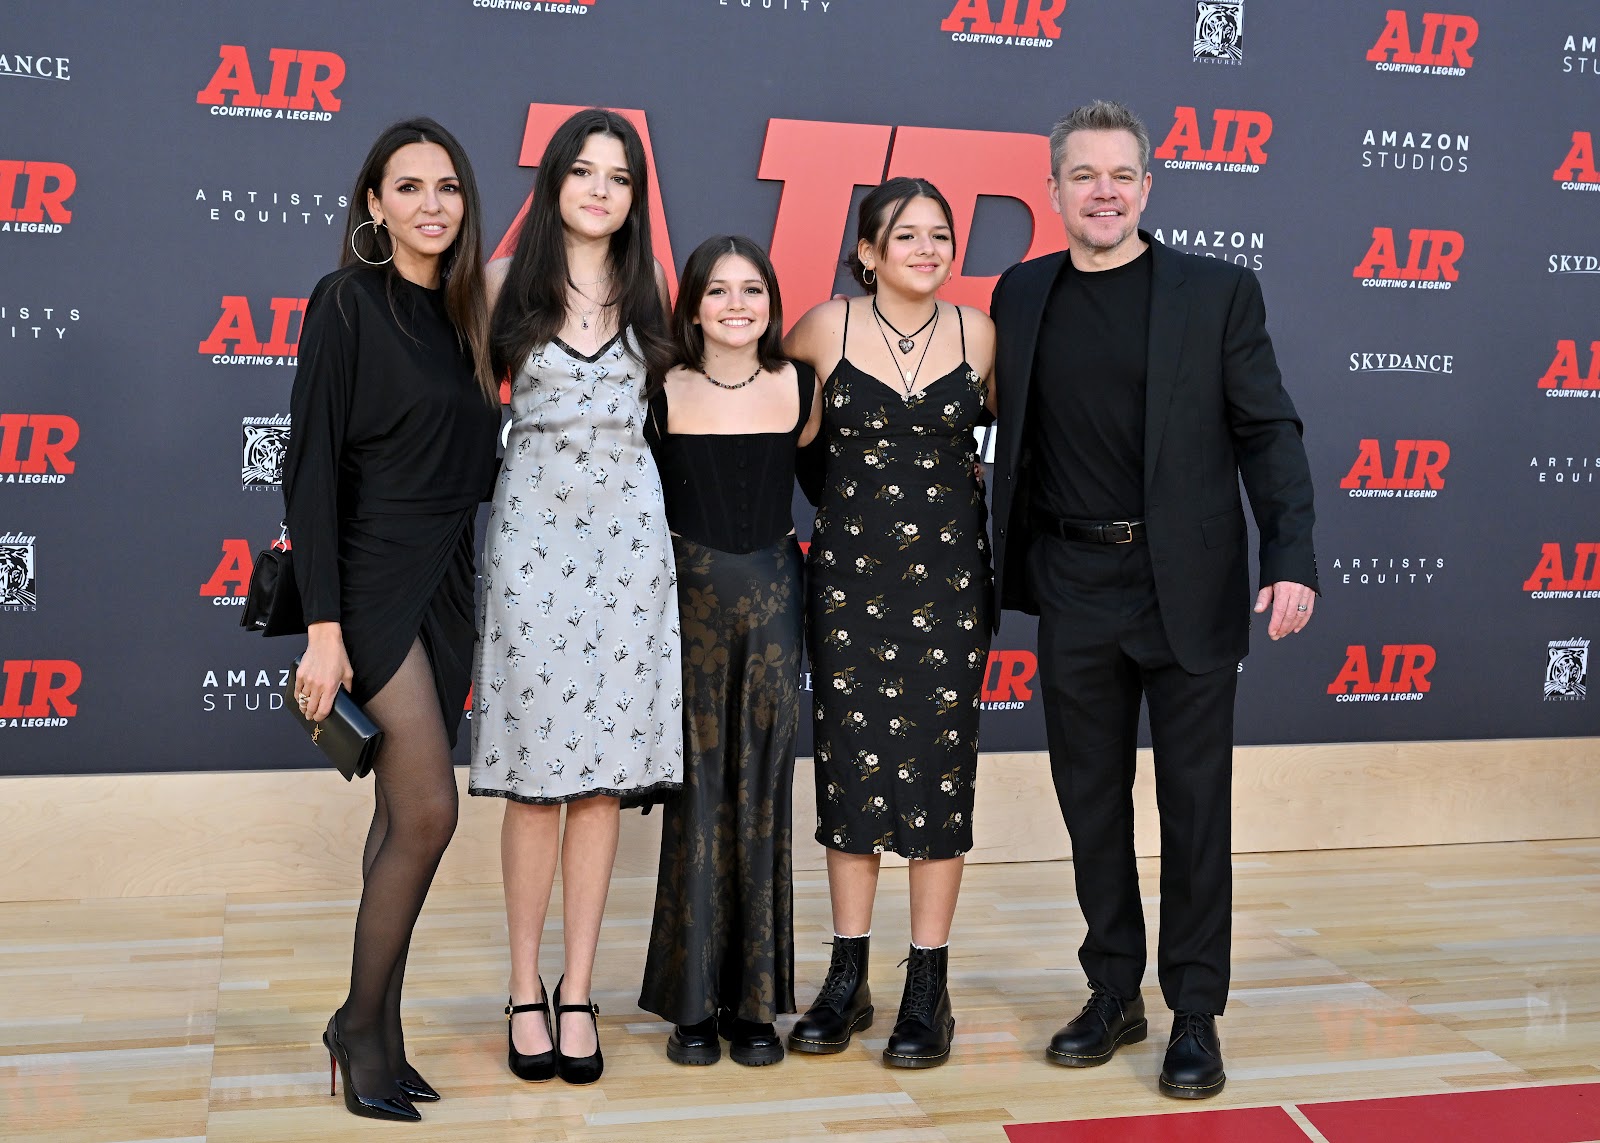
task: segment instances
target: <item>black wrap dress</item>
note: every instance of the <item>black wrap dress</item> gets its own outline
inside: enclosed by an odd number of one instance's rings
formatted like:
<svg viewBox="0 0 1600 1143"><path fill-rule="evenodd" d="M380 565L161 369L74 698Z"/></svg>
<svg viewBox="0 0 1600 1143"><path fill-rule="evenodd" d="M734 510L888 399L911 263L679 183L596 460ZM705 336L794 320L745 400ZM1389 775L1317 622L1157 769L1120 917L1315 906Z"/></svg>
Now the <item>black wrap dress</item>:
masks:
<svg viewBox="0 0 1600 1143"><path fill-rule="evenodd" d="M472 361L445 309L444 292L415 285L387 268L359 266L338 270L319 281L307 304L291 401L292 429L282 479L293 562L307 622L338 621L354 675L351 695L364 704L388 682L418 638L429 658L444 724L453 746L468 691L474 639L474 520L494 481L500 409L486 400L474 377Z"/></svg>

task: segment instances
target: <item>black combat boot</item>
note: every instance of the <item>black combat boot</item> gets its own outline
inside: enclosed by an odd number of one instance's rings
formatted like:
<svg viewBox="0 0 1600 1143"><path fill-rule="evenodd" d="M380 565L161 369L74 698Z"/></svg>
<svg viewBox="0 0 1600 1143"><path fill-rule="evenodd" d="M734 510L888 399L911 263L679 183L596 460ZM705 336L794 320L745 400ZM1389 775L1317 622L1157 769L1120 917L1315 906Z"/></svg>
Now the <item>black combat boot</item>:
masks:
<svg viewBox="0 0 1600 1143"><path fill-rule="evenodd" d="M940 1065L948 1058L955 1023L947 988L947 968L948 946L932 949L922 949L912 946L907 961L907 975L897 1021L883 1053L884 1062L891 1066L910 1068L928 1068Z"/></svg>
<svg viewBox="0 0 1600 1143"><path fill-rule="evenodd" d="M852 1035L871 1026L874 1014L867 974L870 935L855 937L834 937L828 974L815 1002L795 1024L789 1034L788 1043L791 1050L804 1053L827 1054L842 1052L849 1046Z"/></svg>

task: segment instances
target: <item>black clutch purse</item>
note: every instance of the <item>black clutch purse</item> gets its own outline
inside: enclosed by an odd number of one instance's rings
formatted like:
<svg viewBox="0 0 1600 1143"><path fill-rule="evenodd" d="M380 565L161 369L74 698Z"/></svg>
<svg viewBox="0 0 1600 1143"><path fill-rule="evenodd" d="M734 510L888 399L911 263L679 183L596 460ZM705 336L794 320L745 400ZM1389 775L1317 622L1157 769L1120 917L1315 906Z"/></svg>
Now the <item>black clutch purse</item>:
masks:
<svg viewBox="0 0 1600 1143"><path fill-rule="evenodd" d="M259 553L255 559L240 620L241 627L268 637L305 633L307 629L293 568L286 527L275 543Z"/></svg>
<svg viewBox="0 0 1600 1143"><path fill-rule="evenodd" d="M347 781L368 776L383 740L383 732L341 686L338 691L332 710L327 719L321 722L313 722L302 714L295 700L297 681L292 671L288 683L282 690L286 709L339 771Z"/></svg>

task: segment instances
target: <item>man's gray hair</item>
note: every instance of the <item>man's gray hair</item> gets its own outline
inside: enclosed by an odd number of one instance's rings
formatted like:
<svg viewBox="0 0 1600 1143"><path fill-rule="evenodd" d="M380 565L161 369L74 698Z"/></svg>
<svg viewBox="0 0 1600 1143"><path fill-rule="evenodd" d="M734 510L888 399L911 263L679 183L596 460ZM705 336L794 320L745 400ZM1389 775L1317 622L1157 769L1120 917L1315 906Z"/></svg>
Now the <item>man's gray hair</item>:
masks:
<svg viewBox="0 0 1600 1143"><path fill-rule="evenodd" d="M1138 144L1141 175L1148 170L1151 147L1148 132L1141 118L1124 104L1111 100L1096 100L1074 110L1055 124L1049 136L1052 174L1059 176L1067 139L1071 134L1081 131L1126 131L1132 134Z"/></svg>

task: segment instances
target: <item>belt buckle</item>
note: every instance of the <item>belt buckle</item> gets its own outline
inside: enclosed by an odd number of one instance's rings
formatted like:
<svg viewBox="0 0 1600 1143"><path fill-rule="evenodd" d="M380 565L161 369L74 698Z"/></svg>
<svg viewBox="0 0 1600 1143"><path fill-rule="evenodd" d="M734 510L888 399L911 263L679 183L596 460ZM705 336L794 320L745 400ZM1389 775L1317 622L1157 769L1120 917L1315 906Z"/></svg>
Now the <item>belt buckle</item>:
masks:
<svg viewBox="0 0 1600 1143"><path fill-rule="evenodd" d="M1122 539L1108 540L1107 542L1115 544L1127 544L1133 542L1134 536L1132 530L1135 522L1129 521L1115 521L1103 526L1107 529L1121 527L1125 529L1127 535Z"/></svg>

